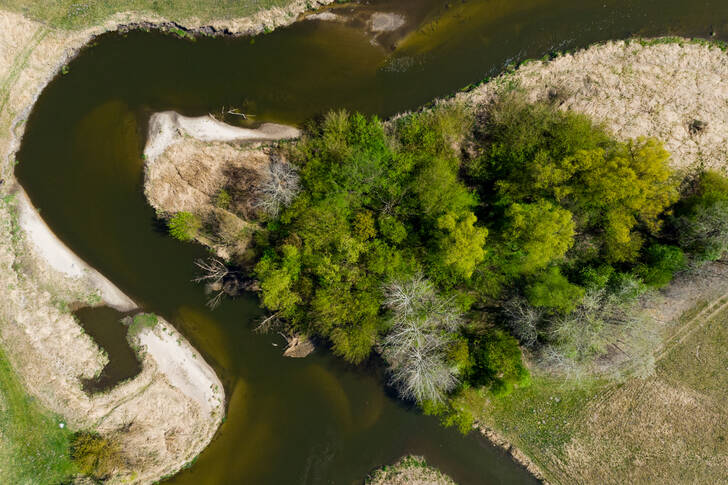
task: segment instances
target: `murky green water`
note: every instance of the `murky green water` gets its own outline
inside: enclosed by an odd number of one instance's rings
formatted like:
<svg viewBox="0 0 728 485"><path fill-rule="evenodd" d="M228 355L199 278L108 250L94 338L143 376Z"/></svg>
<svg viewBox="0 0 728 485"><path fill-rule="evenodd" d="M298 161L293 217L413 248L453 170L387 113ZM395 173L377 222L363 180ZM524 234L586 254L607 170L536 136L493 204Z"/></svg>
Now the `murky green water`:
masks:
<svg viewBox="0 0 728 485"><path fill-rule="evenodd" d="M463 484L504 483L533 483L533 479L501 452L474 434L465 437L440 427L434 419L422 416L388 394L376 359L354 369L321 350L305 360L282 359L283 340L275 335L256 335L250 329L262 314L253 295L224 303L216 312L207 310L202 289L189 281L194 277L193 259L206 255L205 249L168 238L143 198L141 149L149 113L170 108L195 116L233 106L255 115L255 119L300 123L331 108L343 107L386 116L421 104L497 72L510 62L632 34L707 36L714 31L722 39L728 31L728 2L671 0L487 0L477 1L407 0L397 3L379 2L361 7L351 25L309 21L254 39L200 39L194 43L155 33L105 34L71 63L69 74L57 78L42 94L30 118L19 157L18 177L50 226L70 247L151 312L159 313L176 325L206 357L223 378L229 400L228 418L215 439L193 467L171 480L178 484L280 484L357 483L373 468L407 453L419 453ZM369 12L379 8L409 13L409 36L400 31L380 38L385 47L376 45L360 30Z"/></svg>
<svg viewBox="0 0 728 485"><path fill-rule="evenodd" d="M103 392L111 389L123 381L133 378L141 371L141 365L135 353L126 339L127 327L121 321L125 314L108 307L87 308L78 309L74 314L86 333L92 337L96 343L107 352L108 362L99 375L93 378L82 380L84 390L89 393Z"/></svg>

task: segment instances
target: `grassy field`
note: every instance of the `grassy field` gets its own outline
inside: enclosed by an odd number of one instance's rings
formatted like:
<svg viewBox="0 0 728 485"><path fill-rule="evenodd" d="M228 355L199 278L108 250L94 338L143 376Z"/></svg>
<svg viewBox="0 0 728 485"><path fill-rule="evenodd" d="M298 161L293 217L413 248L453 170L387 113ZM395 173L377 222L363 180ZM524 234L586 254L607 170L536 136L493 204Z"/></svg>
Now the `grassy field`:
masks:
<svg viewBox="0 0 728 485"><path fill-rule="evenodd" d="M291 0L240 0L234 1L206 0L74 0L0 0L0 8L21 13L32 19L42 21L54 26L71 29L80 28L95 24L115 13L134 11L157 14L173 21L196 18L203 22L214 19L237 18L251 15L261 10L276 7L281 7L291 3Z"/></svg>
<svg viewBox="0 0 728 485"><path fill-rule="evenodd" d="M497 431L532 458L552 483L659 483L668 484L691 483L728 483L728 358L728 300L721 299L711 303L701 302L684 315L675 333L657 354L660 358L654 375L645 379L632 379L620 385L594 381L571 386L549 378L535 377L532 387L517 391L505 398L488 401L474 391L462 402L484 423Z"/></svg>
<svg viewBox="0 0 728 485"><path fill-rule="evenodd" d="M0 348L0 484L51 484L60 483L76 470L69 456L69 445L72 434L67 428L59 428L60 420L40 407L25 391L7 360L3 351Z"/></svg>

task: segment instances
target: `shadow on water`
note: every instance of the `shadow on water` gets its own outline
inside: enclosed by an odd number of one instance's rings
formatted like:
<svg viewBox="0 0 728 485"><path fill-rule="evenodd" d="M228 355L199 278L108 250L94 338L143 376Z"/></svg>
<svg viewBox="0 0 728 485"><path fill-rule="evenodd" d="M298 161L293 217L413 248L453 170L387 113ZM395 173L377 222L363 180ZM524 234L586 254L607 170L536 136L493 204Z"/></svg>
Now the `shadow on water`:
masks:
<svg viewBox="0 0 728 485"><path fill-rule="evenodd" d="M126 339L128 327L122 323L122 319L127 315L112 308L106 307L98 307L94 308L83 308L76 310L74 314L87 334L106 352L109 361L100 374L94 378L82 380L84 391L88 393L94 393L107 391L123 381L133 378L141 371L141 365L134 351Z"/></svg>
<svg viewBox="0 0 728 485"><path fill-rule="evenodd" d="M633 34L706 36L714 30L720 38L728 31L728 2L669 0L484 0L478 1L406 0L401 3L371 2L363 8L413 13L413 19L383 47L372 43L370 36L350 24L306 21L258 38L201 38L193 43L157 33L105 34L70 63L68 75L58 76L43 92L29 118L18 161L17 176L53 230L70 247L149 311L162 315L187 336L221 375L228 395L228 418L212 443L192 467L170 480L177 484L280 484L359 483L372 469L408 453L423 455L462 485L492 483L535 483L532 477L478 435L461 436L388 395L376 365L352 368L321 349L304 360L283 359L281 337L250 332L262 312L253 294L226 302L210 313L201 287L191 282L195 275L193 260L206 255L204 247L179 243L163 233L142 193L143 162L141 152L149 113L170 108L195 116L234 106L262 121L299 123L335 107L384 116L410 109L496 73L511 62Z"/></svg>

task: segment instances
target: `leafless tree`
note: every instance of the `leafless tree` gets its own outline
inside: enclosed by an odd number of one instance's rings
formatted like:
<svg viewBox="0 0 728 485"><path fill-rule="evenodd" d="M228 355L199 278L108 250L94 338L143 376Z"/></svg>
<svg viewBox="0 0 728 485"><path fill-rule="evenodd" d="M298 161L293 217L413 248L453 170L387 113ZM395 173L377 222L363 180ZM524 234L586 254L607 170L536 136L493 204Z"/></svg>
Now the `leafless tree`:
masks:
<svg viewBox="0 0 728 485"><path fill-rule="evenodd" d="M405 281L393 281L384 287L384 305L392 311L391 328L380 347L382 356L388 364L391 381L402 397L420 402L429 401L442 402L447 392L455 387L458 381L457 370L448 361L447 352L454 339L454 334L462 324L462 316L451 300L440 298L433 284L419 274Z"/></svg>
<svg viewBox="0 0 728 485"><path fill-rule="evenodd" d="M522 345L529 347L533 347L537 340L538 336L538 326L543 318L543 309L530 305L526 299L520 296L516 296L507 301L503 307L503 311L506 317L507 322L513 333L520 341Z"/></svg>
<svg viewBox="0 0 728 485"><path fill-rule="evenodd" d="M261 210L269 216L274 217L278 215L281 209L291 203L299 191L299 176L296 167L289 163L278 158L271 161L268 167L268 172L259 183L257 189L258 195L253 204L257 209Z"/></svg>
<svg viewBox="0 0 728 485"><path fill-rule="evenodd" d="M201 275L193 279L194 282L201 283L203 282L212 284L221 282L230 272L230 270L224 262L217 258L211 257L206 260L201 259L197 259L194 264L202 271Z"/></svg>
<svg viewBox="0 0 728 485"><path fill-rule="evenodd" d="M223 279L231 273L227 265L221 260L217 258L211 257L206 260L200 259L195 260L195 264L201 271L201 275L193 279L194 282L201 283L206 283L211 292L212 296L208 300L206 304L212 310L216 309L220 304L225 296L225 292L223 288Z"/></svg>

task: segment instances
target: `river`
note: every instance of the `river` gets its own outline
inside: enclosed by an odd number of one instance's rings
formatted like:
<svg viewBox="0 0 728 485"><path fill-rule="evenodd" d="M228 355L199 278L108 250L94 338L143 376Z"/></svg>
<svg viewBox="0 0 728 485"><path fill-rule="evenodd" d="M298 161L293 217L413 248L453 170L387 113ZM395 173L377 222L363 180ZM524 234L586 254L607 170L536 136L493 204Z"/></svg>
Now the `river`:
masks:
<svg viewBox="0 0 728 485"><path fill-rule="evenodd" d="M678 35L725 38L728 33L728 2L671 0L451 0L405 0L401 2L374 2L341 10L351 23L306 21L254 38L200 38L193 42L154 32L103 35L87 48L44 90L31 114L18 159L17 176L47 223L68 246L148 310L166 317L202 352L224 381L229 402L227 418L213 442L193 466L168 481L175 484L357 484L374 468L409 453L422 455L461 484L535 483L534 479L504 453L474 433L464 436L400 401L384 386L385 379L376 358L359 367L348 366L322 349L302 361L280 357L285 341L275 334L257 335L251 329L263 315L254 294L225 302L215 311L208 310L202 288L190 281L195 275L193 261L208 254L202 247L172 240L142 194L143 162L141 154L149 113L170 109L194 116L237 106L256 120L300 124L332 108L345 108L385 117L417 106L500 72L510 63L604 40L632 36ZM380 36L378 45L363 29L363 20L374 10L392 11L407 18L401 32Z"/></svg>

